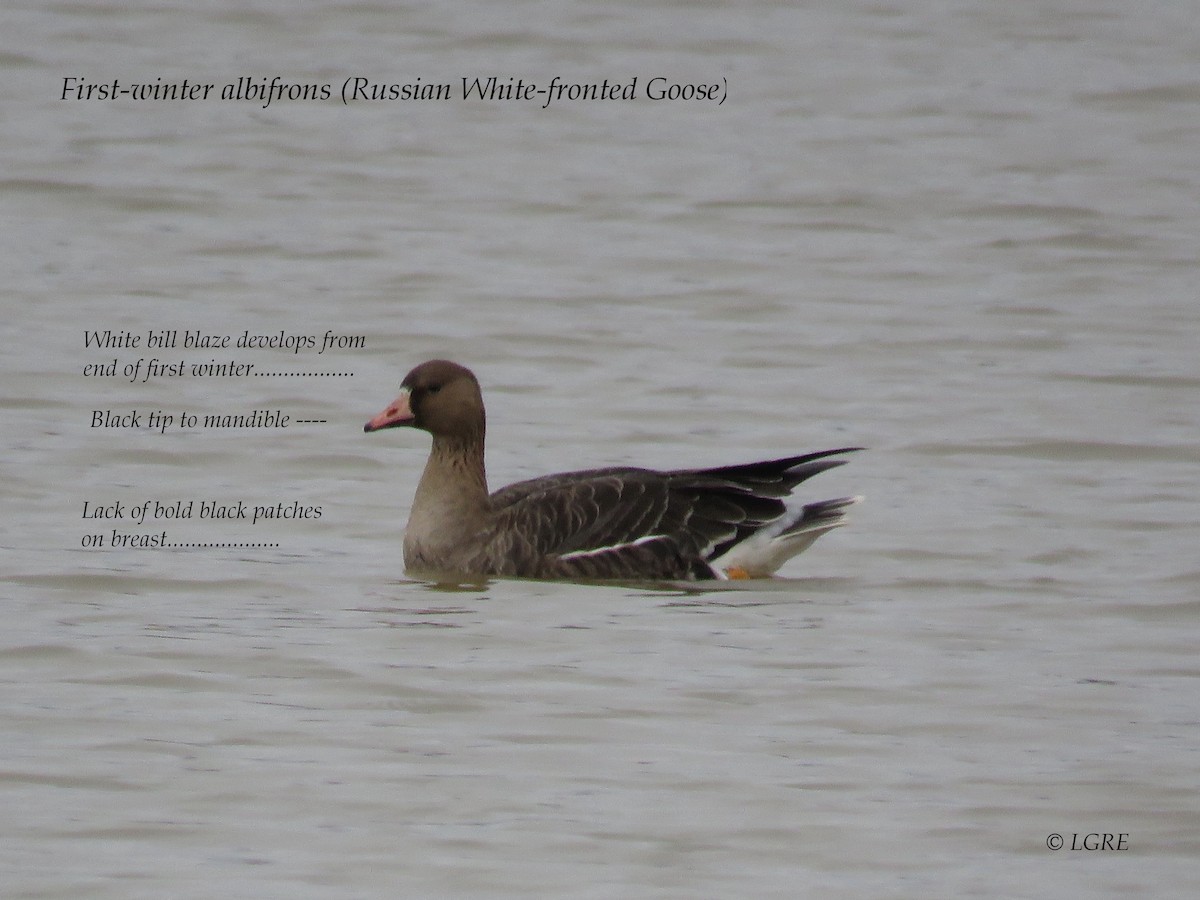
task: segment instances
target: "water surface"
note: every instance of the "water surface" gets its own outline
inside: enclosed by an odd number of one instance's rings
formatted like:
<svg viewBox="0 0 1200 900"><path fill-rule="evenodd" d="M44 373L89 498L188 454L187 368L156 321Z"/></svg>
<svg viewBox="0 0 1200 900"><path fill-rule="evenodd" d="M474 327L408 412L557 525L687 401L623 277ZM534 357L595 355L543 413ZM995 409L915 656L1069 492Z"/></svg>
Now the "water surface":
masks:
<svg viewBox="0 0 1200 900"><path fill-rule="evenodd" d="M7 897L491 897L1193 896L1199 886L1196 648L1200 593L1196 555L1198 86L1191 5L922 3L829 8L450 4L426 12L360 3L319 9L51 4L9 12L1 190L9 265L4 301L3 636L0 640L0 867ZM851 523L787 566L782 582L715 591L501 581L452 590L405 579L398 548L427 438L412 432L361 433L411 365L439 355L472 365L486 386L492 484L594 464L713 465L849 444L872 448L806 488L814 498L866 494ZM644 102L537 106L59 102L62 76L228 80L244 75L335 81L357 73L394 81L472 76L729 78L729 100L718 108ZM261 352L252 361L293 376L129 382L81 376L85 328L365 334L366 348L323 358ZM171 525L173 538L278 544L277 548L84 550L80 507L86 500L258 499L322 507L321 519L250 526ZM88 425L98 408L237 413L276 408L327 422L284 430L97 432ZM1126 833L1126 851L1071 851L1075 834Z"/></svg>

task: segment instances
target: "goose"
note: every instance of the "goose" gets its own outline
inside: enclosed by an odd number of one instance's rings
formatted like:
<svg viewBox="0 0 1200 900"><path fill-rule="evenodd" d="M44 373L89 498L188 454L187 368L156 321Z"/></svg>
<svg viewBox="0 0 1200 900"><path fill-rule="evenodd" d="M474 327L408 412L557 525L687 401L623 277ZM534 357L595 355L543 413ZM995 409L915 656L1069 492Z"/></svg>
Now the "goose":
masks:
<svg viewBox="0 0 1200 900"><path fill-rule="evenodd" d="M801 482L848 461L837 457L862 449L847 447L724 467L662 471L622 466L554 474L515 483L489 494L485 471L485 410L479 381L469 369L448 360L431 360L415 367L403 380L399 396L363 426L366 433L399 427L413 427L432 434L432 448L415 493L403 543L406 572L413 577L507 577L567 580L681 581L766 578L825 533L845 523L845 510L862 498L849 497L799 504L788 497Z"/></svg>

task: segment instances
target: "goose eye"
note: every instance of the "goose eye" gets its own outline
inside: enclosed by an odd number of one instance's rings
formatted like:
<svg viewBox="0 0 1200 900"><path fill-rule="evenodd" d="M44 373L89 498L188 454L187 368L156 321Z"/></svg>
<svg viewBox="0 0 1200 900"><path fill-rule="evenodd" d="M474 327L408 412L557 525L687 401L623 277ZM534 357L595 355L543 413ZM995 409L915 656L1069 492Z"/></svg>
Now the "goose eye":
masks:
<svg viewBox="0 0 1200 900"><path fill-rule="evenodd" d="M430 395L439 393L442 387L441 383L436 383L428 386L427 391Z"/></svg>

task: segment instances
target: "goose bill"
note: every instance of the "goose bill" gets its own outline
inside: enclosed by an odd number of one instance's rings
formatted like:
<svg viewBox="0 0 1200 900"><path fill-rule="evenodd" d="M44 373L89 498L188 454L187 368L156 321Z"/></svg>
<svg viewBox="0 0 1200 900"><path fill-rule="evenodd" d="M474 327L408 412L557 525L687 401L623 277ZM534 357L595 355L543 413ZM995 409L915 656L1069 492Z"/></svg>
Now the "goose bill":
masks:
<svg viewBox="0 0 1200 900"><path fill-rule="evenodd" d="M371 432L386 428L403 426L412 424L415 418L412 412L409 401L409 392L405 390L384 410L365 424L364 431Z"/></svg>

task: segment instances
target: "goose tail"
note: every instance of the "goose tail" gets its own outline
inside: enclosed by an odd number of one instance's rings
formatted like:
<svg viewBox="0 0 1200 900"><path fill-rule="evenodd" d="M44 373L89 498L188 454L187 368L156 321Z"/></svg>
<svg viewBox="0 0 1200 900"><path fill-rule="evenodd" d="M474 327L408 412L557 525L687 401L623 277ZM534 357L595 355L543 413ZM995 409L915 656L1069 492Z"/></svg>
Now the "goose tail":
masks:
<svg viewBox="0 0 1200 900"><path fill-rule="evenodd" d="M790 506L784 515L768 523L728 549L718 557L708 561L716 577L722 579L762 578L771 576L788 560L807 549L822 535L846 523L848 508L862 501L862 496L853 496L799 505Z"/></svg>

